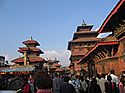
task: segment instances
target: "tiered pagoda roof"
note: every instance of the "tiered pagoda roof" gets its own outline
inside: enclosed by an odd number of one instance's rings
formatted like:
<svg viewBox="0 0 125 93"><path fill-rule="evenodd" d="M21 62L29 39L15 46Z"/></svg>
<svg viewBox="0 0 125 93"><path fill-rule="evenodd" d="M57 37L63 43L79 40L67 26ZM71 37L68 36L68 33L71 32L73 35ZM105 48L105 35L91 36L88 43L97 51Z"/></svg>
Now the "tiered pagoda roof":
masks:
<svg viewBox="0 0 125 93"><path fill-rule="evenodd" d="M96 38L98 35L99 34L95 31L91 31L91 30L93 26L94 25L87 25L84 21L83 24L80 26L78 26L76 32L75 32L72 40L70 42L69 40L68 46L68 50L70 50L71 44L74 43L79 43L82 42L80 43L85 42L96 42L100 41L100 38Z"/></svg>
<svg viewBox="0 0 125 93"><path fill-rule="evenodd" d="M118 38L124 33L120 32L119 33L117 29L121 27L125 22L124 19L125 21L124 14L125 4L125 0L120 0L110 13L104 21L100 28L99 27L98 33L112 32L113 35L110 36L105 38L105 41L103 42L98 43L95 47L93 47L91 51L89 51L81 60L80 59L78 63L82 62L83 60L88 59L86 58L92 55L90 54L94 52L92 51L96 51L96 49L100 48L102 46L108 46L112 45L119 44L118 41L117 37ZM107 39L109 38L110 38L108 42ZM116 31L117 31L117 32L113 32ZM114 35L115 34L117 35Z"/></svg>
<svg viewBox="0 0 125 93"><path fill-rule="evenodd" d="M96 43L94 47L89 50L78 62L77 60L78 65L80 62L85 69L87 63L87 67L89 75L92 76L92 74L95 75L95 73L109 73L111 69L115 70L116 74L117 75L121 75L121 72L124 71L125 67L124 66L124 61L125 55L124 57L125 52L124 47L125 41L124 43L125 37L125 4L125 0L119 0L119 2L117 4L110 13L104 21L100 28L99 27L98 33L102 33L111 32L113 33L108 36L108 37L103 38L100 42Z"/></svg>
<svg viewBox="0 0 125 93"><path fill-rule="evenodd" d="M57 63L53 63L51 67L52 69L56 69L61 67L61 65Z"/></svg>
<svg viewBox="0 0 125 93"><path fill-rule="evenodd" d="M62 66L58 63L60 62L55 58L55 60L50 60L50 58L47 62L49 67L50 67L50 71L55 72L62 72L63 71L60 67Z"/></svg>
<svg viewBox="0 0 125 93"><path fill-rule="evenodd" d="M118 40L117 38L118 38L123 35L125 34L123 34L125 31L124 29L123 32L118 32L119 30L117 29L124 25L125 21L124 21L125 19L124 14L125 4L125 0L120 0L110 13L104 21L100 28L99 27L98 33L112 32L112 35L111 35L107 37L106 37L104 41L97 44L91 49L92 50L88 52L82 59L77 62L79 63L83 61L84 60L85 62L87 58L89 60L88 58L96 51L97 54L97 49L99 49L103 46L115 46L119 44L119 42L122 38ZM109 41L106 40L108 39ZM115 31L117 32L114 32Z"/></svg>
<svg viewBox="0 0 125 93"><path fill-rule="evenodd" d="M39 57L40 54L43 54L43 50L42 52L39 48L35 47L41 45L36 41L32 39L32 36L30 40L27 40L23 42L22 43L27 46L25 47L19 47L18 53L19 52L23 54L26 52L27 56L26 54L26 61L31 62L29 63L33 63L36 62L34 63L39 62L45 62L44 58ZM12 62L17 63L23 63L24 61L24 56L22 57L20 57L16 59L12 60Z"/></svg>
<svg viewBox="0 0 125 93"><path fill-rule="evenodd" d="M77 29L73 36L73 39L72 40L68 42L68 50L72 51L71 52L70 59L71 62L69 67L70 67L73 74L75 70L76 71L78 72L83 69L81 65L79 64L78 63L79 60L81 60L81 58L85 56L94 46L95 45L102 40L99 38L97 38L98 34L98 32L96 31L92 31L92 29L93 25L89 25L84 22L83 22L81 26L77 26ZM78 75L80 74L78 73L77 73Z"/></svg>

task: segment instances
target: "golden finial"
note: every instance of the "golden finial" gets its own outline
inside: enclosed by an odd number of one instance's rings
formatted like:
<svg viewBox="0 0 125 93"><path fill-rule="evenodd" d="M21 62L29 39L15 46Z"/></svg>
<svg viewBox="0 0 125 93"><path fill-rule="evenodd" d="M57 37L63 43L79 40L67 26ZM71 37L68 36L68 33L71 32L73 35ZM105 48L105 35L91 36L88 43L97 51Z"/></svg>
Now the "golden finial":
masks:
<svg viewBox="0 0 125 93"><path fill-rule="evenodd" d="M84 18L82 24L82 25L86 25Z"/></svg>

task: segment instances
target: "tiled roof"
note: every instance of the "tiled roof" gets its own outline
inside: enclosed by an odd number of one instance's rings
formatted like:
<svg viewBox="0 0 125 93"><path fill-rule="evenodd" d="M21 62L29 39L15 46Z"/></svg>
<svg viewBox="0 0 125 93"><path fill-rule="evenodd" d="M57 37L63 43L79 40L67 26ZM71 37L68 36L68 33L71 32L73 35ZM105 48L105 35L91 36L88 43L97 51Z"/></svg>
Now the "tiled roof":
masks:
<svg viewBox="0 0 125 93"><path fill-rule="evenodd" d="M94 37L93 37L90 37L86 38L80 38L70 41L71 42L86 42L91 41L89 42L94 41L100 41L102 39Z"/></svg>
<svg viewBox="0 0 125 93"><path fill-rule="evenodd" d="M107 46L111 45L115 45L119 44L118 41L110 41L106 42L100 42L91 49L84 57L80 59L77 63L82 63L80 62L86 58L86 57L90 55L90 53L91 53L100 46L109 45Z"/></svg>
<svg viewBox="0 0 125 93"><path fill-rule="evenodd" d="M92 33L97 33L97 31L79 31L81 32L76 32L73 34L81 34Z"/></svg>
<svg viewBox="0 0 125 93"><path fill-rule="evenodd" d="M30 47L30 50L37 52L42 51L38 48L34 47Z"/></svg>
<svg viewBox="0 0 125 93"><path fill-rule="evenodd" d="M22 43L26 45L32 44L35 44L39 46L40 45L37 41L33 40L28 40L23 42Z"/></svg>
<svg viewBox="0 0 125 93"><path fill-rule="evenodd" d="M32 62L45 62L45 59L37 56L32 56L34 57L29 57L29 61ZM19 63L25 62L24 61L24 57L20 57L20 58L15 59L10 62Z"/></svg>
<svg viewBox="0 0 125 93"><path fill-rule="evenodd" d="M102 32L105 32L103 31L105 27L106 28L106 24L110 21L111 18L113 17L113 15L115 15L122 5L125 3L125 0L119 0L119 2L117 4L104 21L100 28L99 28L98 33L102 33ZM125 13L123 12L123 13ZM112 23L113 24L113 23ZM114 26L114 25L113 26Z"/></svg>
<svg viewBox="0 0 125 93"><path fill-rule="evenodd" d="M28 51L28 48L26 47L19 47L19 48L18 52L23 53L24 51Z"/></svg>
<svg viewBox="0 0 125 93"><path fill-rule="evenodd" d="M58 67L62 66L59 64L53 64L53 66Z"/></svg>
<svg viewBox="0 0 125 93"><path fill-rule="evenodd" d="M22 53L25 51L29 50L30 51L36 52L43 53L39 48L35 47L20 47L18 51Z"/></svg>

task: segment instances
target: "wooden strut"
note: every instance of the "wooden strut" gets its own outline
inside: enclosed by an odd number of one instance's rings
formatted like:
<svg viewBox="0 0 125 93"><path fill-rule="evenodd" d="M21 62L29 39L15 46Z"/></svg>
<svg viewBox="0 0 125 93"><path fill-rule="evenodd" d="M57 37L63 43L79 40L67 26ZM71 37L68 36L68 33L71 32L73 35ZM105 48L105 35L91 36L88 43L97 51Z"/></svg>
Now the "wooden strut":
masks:
<svg viewBox="0 0 125 93"><path fill-rule="evenodd" d="M102 59L106 57L104 55L102 49L99 49L100 53L99 53Z"/></svg>
<svg viewBox="0 0 125 93"><path fill-rule="evenodd" d="M101 49L100 50L102 54L104 59L106 56L105 55L106 53Z"/></svg>
<svg viewBox="0 0 125 93"><path fill-rule="evenodd" d="M108 57L109 53L109 51L103 47L104 50L106 51L105 56Z"/></svg>
<svg viewBox="0 0 125 93"><path fill-rule="evenodd" d="M111 57L115 56L114 55L114 48L112 48L111 53Z"/></svg>

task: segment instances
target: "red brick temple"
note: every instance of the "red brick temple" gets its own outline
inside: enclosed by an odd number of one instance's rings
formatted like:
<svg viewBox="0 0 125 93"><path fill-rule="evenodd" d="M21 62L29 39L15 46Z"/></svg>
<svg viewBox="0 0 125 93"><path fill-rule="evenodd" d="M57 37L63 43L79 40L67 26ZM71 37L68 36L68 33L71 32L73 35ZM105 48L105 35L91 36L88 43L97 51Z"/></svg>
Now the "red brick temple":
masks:
<svg viewBox="0 0 125 93"><path fill-rule="evenodd" d="M98 38L96 38L98 34L97 31L91 31L93 26L94 25L88 25L83 21L82 25L77 27L77 28L76 32L75 32L72 40L70 42L69 40L68 46L68 50L72 51L71 52L70 61L71 62L69 68L70 66L70 70L73 75L75 73L79 75L82 71L82 69L84 69L82 65L81 64L77 64L80 59L88 53L88 51L89 51L93 48L95 44L96 44L101 40Z"/></svg>
<svg viewBox="0 0 125 93"><path fill-rule="evenodd" d="M36 47L40 45L37 41L33 40L31 36L31 39L26 41L22 42L25 46L26 47L19 47L18 53L19 52L23 54L23 56L18 58L17 58L11 61L13 62L13 63L26 66L27 65L38 65L42 63L42 65L45 61L46 62L44 58L40 57L39 58L40 54L43 54L43 50L42 52L39 48Z"/></svg>
<svg viewBox="0 0 125 93"><path fill-rule="evenodd" d="M85 63L88 69L89 75L93 75L97 73L110 73L110 70L115 70L116 74L117 75L121 75L122 72L125 71L125 0L120 0L107 17L104 21L100 28L99 28L98 32L99 34L102 33L111 32L113 33L104 38L98 43L84 56L80 59L78 63L82 64L83 66Z"/></svg>

